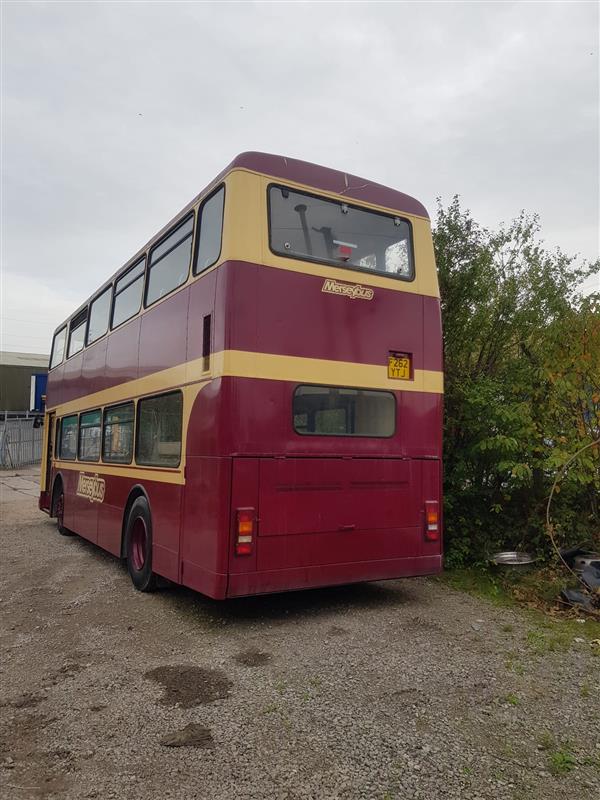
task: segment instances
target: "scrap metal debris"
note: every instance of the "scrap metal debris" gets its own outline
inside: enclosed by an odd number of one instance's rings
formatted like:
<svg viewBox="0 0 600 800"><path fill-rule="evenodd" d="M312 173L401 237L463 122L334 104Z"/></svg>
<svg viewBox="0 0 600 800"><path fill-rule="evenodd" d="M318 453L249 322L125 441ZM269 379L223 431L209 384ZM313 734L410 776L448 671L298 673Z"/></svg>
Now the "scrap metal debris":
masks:
<svg viewBox="0 0 600 800"><path fill-rule="evenodd" d="M579 546L565 549L559 551L560 557L579 579L580 589L563 589L560 594L562 600L569 605L580 608L585 611L595 613L600 609L600 553L587 550Z"/></svg>

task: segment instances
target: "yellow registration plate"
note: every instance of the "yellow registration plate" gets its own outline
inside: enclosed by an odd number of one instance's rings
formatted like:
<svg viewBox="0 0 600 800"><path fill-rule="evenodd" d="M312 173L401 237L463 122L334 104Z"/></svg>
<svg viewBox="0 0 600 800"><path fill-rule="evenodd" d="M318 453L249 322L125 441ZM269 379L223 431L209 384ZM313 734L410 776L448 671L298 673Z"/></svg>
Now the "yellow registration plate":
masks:
<svg viewBox="0 0 600 800"><path fill-rule="evenodd" d="M402 380L411 380L411 360L409 355L404 355L397 354L388 356L388 378Z"/></svg>

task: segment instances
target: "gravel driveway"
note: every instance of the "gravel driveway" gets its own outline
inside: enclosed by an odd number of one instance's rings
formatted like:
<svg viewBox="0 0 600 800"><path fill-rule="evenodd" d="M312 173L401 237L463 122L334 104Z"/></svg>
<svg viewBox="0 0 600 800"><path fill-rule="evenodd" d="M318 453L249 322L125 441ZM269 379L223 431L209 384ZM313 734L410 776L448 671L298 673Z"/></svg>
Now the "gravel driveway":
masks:
<svg viewBox="0 0 600 800"><path fill-rule="evenodd" d="M431 580L404 580L217 603L183 589L169 588L150 596L135 592L123 567L116 560L76 537L59 537L53 522L36 509L36 475L30 470L19 478L0 473L2 528L2 627L0 789L4 798L181 798L249 800L253 798L370 798L535 800L600 798L600 660L585 636L572 638L564 649L554 647L554 631L521 612L494 607Z"/></svg>

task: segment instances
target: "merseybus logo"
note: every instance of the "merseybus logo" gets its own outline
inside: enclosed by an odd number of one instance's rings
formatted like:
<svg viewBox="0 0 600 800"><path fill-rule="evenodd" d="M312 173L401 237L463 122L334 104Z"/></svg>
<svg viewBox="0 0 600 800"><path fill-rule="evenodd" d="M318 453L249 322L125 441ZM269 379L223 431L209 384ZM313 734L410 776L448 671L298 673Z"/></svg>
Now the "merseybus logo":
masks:
<svg viewBox="0 0 600 800"><path fill-rule="evenodd" d="M96 502L103 503L105 492L105 481L97 475L88 475L84 473L79 473L77 489L76 495L86 498L91 502Z"/></svg>
<svg viewBox="0 0 600 800"><path fill-rule="evenodd" d="M365 287L359 284L352 284L340 283L331 279L326 279L321 290L322 292L345 296L351 299L355 299L372 300L374 296L374 292L372 288Z"/></svg>

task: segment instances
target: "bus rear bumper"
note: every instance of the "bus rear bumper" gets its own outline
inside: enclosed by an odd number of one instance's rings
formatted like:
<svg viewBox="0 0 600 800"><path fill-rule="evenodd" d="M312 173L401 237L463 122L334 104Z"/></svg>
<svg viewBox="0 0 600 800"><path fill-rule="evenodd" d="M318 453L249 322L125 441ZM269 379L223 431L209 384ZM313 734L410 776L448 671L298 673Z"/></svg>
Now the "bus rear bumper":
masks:
<svg viewBox="0 0 600 800"><path fill-rule="evenodd" d="M439 574L442 570L442 555L432 555L353 563L317 565L251 573L229 575L227 597L236 597L353 583Z"/></svg>

